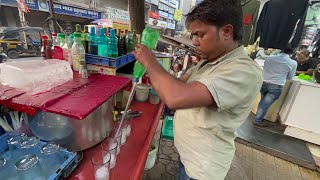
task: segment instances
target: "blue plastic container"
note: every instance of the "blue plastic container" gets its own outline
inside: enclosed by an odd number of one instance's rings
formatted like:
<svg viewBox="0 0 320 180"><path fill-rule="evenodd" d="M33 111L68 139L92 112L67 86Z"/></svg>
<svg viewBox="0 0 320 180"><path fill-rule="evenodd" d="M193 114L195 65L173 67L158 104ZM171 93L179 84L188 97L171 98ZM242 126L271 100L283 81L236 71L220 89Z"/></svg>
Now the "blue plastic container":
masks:
<svg viewBox="0 0 320 180"><path fill-rule="evenodd" d="M65 158L65 160L60 166L60 167L51 173L45 175L50 178L47 179L49 180L54 180L63 179L70 175L72 171L76 168L78 164L77 159L77 154L72 152L70 152L64 149L60 148L58 152L59 157L63 157L63 161ZM9 150L8 143L7 145L7 140L14 136L9 133L7 133L0 136L0 152L1 156L7 160L7 162L9 162L11 157L11 153ZM42 146L46 144L45 142L40 141L40 142L36 147L33 154L37 155L39 159L39 157L43 156L40 150ZM15 172L15 170L11 170L11 168L15 168L13 164L14 163L9 163L5 164L8 167L5 167L8 172L12 171Z"/></svg>
<svg viewBox="0 0 320 180"><path fill-rule="evenodd" d="M86 54L86 63L89 64L99 65L103 66L107 66L113 68L119 68L135 60L135 57L131 54L129 54L115 58L109 58L96 55L90 54Z"/></svg>

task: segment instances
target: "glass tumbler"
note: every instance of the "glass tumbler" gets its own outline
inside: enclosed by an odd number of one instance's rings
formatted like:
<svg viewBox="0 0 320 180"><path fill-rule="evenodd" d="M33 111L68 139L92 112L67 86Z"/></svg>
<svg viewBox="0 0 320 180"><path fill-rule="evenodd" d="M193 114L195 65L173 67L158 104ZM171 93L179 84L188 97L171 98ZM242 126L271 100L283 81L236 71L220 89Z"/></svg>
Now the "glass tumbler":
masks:
<svg viewBox="0 0 320 180"><path fill-rule="evenodd" d="M121 146L125 144L127 135L127 130L128 124L127 120L124 120L122 123L120 130L121 128ZM120 126L120 122L118 122L114 124L114 131L116 132Z"/></svg>
<svg viewBox="0 0 320 180"><path fill-rule="evenodd" d="M41 153L40 162L44 168L48 177L52 174L57 171L64 161L63 157L60 155L59 154L60 147L58 144L52 143L47 143L41 147Z"/></svg>
<svg viewBox="0 0 320 180"><path fill-rule="evenodd" d="M110 162L110 168L111 170L114 166L115 168L116 162L117 150L118 144L116 140L115 141L112 139L106 139L108 140L104 140L101 144L102 150L104 154L104 156L110 154L111 157Z"/></svg>
<svg viewBox="0 0 320 180"><path fill-rule="evenodd" d="M15 164L15 168L16 168L19 179L24 180L44 180L46 179L44 174L38 161L38 157L37 156L33 154L29 154L29 155L22 156Z"/></svg>
<svg viewBox="0 0 320 180"><path fill-rule="evenodd" d="M40 150L37 149L38 144L40 143L40 139L34 136L32 137L25 137L21 142L21 151L22 155L35 154L37 154L35 153Z"/></svg>
<svg viewBox="0 0 320 180"><path fill-rule="evenodd" d="M114 129L111 134L110 137L110 139L115 140L116 140L118 145L117 148L117 156L120 152L120 148L122 136L122 131L120 130L117 136L118 137L114 137L116 136L116 133L117 129Z"/></svg>
<svg viewBox="0 0 320 180"><path fill-rule="evenodd" d="M8 147L10 152L9 155L8 159L12 159L12 161L14 161L20 156L21 148L21 141L23 140L23 136L14 136L10 138L7 141Z"/></svg>
<svg viewBox="0 0 320 180"><path fill-rule="evenodd" d="M110 165L110 161L111 157L109 153L106 154L99 152L92 156L92 162L94 173L95 180L107 180L109 179Z"/></svg>

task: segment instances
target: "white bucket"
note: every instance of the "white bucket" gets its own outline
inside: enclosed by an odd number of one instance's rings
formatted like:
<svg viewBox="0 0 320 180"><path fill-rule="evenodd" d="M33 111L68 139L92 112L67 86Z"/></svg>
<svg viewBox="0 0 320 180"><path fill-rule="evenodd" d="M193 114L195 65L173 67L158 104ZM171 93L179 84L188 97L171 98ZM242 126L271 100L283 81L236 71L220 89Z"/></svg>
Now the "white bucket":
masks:
<svg viewBox="0 0 320 180"><path fill-rule="evenodd" d="M153 168L155 164L157 156L158 147L157 147L151 151L149 151L149 152L145 166L144 170L145 168L145 170L149 170Z"/></svg>
<svg viewBox="0 0 320 180"><path fill-rule="evenodd" d="M146 102L148 100L149 94L149 87L145 85L140 84L136 86L136 88L135 99L140 102Z"/></svg>

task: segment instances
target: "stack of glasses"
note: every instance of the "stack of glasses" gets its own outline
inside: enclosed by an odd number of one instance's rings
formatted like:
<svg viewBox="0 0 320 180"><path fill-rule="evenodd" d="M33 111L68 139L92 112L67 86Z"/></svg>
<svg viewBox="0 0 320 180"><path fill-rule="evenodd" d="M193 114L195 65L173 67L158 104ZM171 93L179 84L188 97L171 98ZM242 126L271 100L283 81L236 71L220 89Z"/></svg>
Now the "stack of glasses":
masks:
<svg viewBox="0 0 320 180"><path fill-rule="evenodd" d="M111 134L109 138L104 140L101 144L101 151L100 151L93 155L92 160L92 164L94 168L94 172L95 180L108 180L109 178L110 170L116 166L116 161L117 157L120 153L121 145L122 147L125 143L127 138L130 134L131 132L131 127L127 120L124 120L121 126L121 128L119 122L115 123L115 127ZM118 128L120 128L119 132L117 136L116 135Z"/></svg>

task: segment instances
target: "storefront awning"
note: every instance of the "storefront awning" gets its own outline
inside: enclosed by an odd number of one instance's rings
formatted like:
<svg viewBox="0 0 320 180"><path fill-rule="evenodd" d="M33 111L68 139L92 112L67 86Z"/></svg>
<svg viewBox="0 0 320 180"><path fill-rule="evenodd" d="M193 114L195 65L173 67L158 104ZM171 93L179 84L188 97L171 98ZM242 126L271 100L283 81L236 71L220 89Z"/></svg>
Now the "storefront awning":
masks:
<svg viewBox="0 0 320 180"><path fill-rule="evenodd" d="M56 14L60 14L78 17L89 19L101 19L103 13L78 7L71 6L69 5L65 5L58 3L54 3L54 10ZM47 12L49 12L49 3L46 1L37 0L33 0L31 1L25 1L27 7L31 10ZM0 5L15 7L17 7L17 2L14 0L0 0Z"/></svg>

